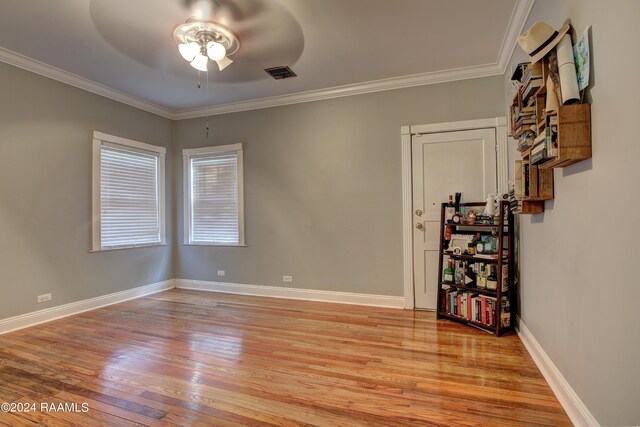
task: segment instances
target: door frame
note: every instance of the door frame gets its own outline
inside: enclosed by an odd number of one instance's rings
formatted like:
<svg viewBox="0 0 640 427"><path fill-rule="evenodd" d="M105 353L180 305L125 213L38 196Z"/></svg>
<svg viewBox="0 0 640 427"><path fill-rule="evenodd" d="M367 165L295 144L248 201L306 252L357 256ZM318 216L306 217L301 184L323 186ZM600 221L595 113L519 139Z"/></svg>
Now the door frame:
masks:
<svg viewBox="0 0 640 427"><path fill-rule="evenodd" d="M507 122L505 116L492 118L432 124L401 126L402 174L403 243L403 258L404 272L403 276L405 309L415 309L414 294L413 238L413 207L412 158L412 136L417 135L480 129L495 129L496 133L498 192L507 192L508 168Z"/></svg>

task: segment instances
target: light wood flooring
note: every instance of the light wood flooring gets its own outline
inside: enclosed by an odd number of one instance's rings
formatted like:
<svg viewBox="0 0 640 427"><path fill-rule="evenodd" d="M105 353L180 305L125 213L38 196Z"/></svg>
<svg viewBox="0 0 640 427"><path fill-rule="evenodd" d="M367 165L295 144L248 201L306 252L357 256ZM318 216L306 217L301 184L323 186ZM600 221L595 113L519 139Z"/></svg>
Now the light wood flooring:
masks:
<svg viewBox="0 0 640 427"><path fill-rule="evenodd" d="M434 313L232 295L175 289L0 336L0 402L88 404L88 412L46 412L0 413L0 425L103 426L157 425L232 426L314 425L323 426L444 426L571 425L568 418L515 333L501 338L446 320L436 320Z"/></svg>

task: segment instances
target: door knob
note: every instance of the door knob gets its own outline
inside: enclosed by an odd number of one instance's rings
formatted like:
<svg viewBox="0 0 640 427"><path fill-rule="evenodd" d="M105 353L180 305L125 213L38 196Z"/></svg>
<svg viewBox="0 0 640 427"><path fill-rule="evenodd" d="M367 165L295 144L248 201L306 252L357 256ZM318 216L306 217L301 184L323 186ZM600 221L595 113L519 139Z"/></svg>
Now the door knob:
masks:
<svg viewBox="0 0 640 427"><path fill-rule="evenodd" d="M423 215L423 211L421 209L417 209L415 212L415 213L417 216L421 216Z"/></svg>
<svg viewBox="0 0 640 427"><path fill-rule="evenodd" d="M421 223L417 223L416 226L416 228L420 230L423 229L423 224Z"/></svg>

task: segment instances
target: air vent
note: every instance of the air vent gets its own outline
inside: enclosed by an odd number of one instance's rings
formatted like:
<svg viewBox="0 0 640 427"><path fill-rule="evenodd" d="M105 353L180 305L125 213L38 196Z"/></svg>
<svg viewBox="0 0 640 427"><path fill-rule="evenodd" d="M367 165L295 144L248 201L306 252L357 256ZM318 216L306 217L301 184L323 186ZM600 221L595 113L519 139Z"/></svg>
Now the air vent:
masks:
<svg viewBox="0 0 640 427"><path fill-rule="evenodd" d="M298 75L292 71L288 66L279 66L265 69L265 71L275 79L278 80L295 77Z"/></svg>

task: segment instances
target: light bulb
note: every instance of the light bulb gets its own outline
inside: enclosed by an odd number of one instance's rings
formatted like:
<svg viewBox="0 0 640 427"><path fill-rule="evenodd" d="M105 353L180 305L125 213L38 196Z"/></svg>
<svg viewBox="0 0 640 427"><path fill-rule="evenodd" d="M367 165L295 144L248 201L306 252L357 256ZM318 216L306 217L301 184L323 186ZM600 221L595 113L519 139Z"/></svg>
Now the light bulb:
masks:
<svg viewBox="0 0 640 427"><path fill-rule="evenodd" d="M188 43L184 43L179 45L179 51L183 58L189 62L193 61L200 51L200 45L196 42L192 42Z"/></svg>
<svg viewBox="0 0 640 427"><path fill-rule="evenodd" d="M233 63L233 60L225 56L225 57L217 61L216 62L218 66L220 71L224 70L225 68Z"/></svg>
<svg viewBox="0 0 640 427"><path fill-rule="evenodd" d="M198 54L192 62L190 62L191 66L200 71L206 72L207 71L207 67L208 59L207 57L200 54Z"/></svg>
<svg viewBox="0 0 640 427"><path fill-rule="evenodd" d="M207 53L210 59L214 61L218 61L222 59L226 56L226 49L222 44L212 41L207 44Z"/></svg>

